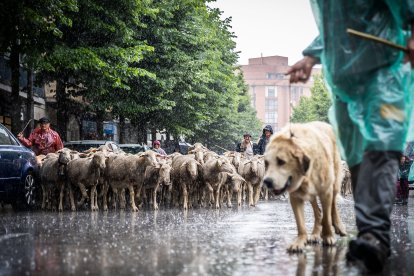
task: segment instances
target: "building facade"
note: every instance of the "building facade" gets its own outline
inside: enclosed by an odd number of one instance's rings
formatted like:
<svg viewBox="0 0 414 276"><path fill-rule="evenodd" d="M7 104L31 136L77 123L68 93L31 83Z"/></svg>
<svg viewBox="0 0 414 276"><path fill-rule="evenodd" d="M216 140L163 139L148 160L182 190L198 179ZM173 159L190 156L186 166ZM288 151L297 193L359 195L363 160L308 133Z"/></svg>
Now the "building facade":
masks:
<svg viewBox="0 0 414 276"><path fill-rule="evenodd" d="M271 125L275 132L279 130L288 123L294 107L299 103L300 97L311 95L310 89L313 85L313 77L305 84L301 83L297 84L289 84L289 76L284 75L290 67L288 64L288 58L280 56L267 56L269 57L250 58L247 65L241 66L245 81L249 87L249 93L251 97L252 106L256 109L258 118L262 121L263 125ZM313 69L312 76L320 73L320 69Z"/></svg>
<svg viewBox="0 0 414 276"><path fill-rule="evenodd" d="M33 86L33 113L28 118L26 109L27 107L26 103L27 101L28 74L26 69L20 66L20 71L19 86L20 90L19 94L21 101L20 112L21 116L20 119L22 123L26 123L31 119L38 120L46 115L46 111L45 92L43 87L39 87ZM1 123L11 130L12 120L12 112L11 81L11 69L9 65L9 59L7 55L0 55L0 123Z"/></svg>

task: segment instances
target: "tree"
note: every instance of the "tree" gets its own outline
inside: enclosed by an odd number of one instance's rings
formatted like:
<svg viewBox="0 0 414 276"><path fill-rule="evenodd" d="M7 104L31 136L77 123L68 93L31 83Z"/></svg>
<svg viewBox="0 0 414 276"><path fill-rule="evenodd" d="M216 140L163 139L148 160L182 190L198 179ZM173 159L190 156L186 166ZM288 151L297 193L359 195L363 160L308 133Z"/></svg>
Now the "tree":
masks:
<svg viewBox="0 0 414 276"><path fill-rule="evenodd" d="M314 84L311 90L311 95L309 98L305 97L301 97L298 105L294 108L293 113L291 117L291 122L301 123L313 121L320 121L329 122L328 117L328 111L331 105L331 101L329 93L324 83L323 75L315 75L314 78Z"/></svg>
<svg viewBox="0 0 414 276"><path fill-rule="evenodd" d="M81 96L86 103L80 111L87 111L95 113L98 123L98 137L102 137L102 121L108 111L122 112L122 104L117 104L120 100L126 99L120 102L129 102L125 96L131 88L129 82L141 77L155 77L151 73L139 67L139 63L146 52L152 51L152 47L148 46L145 42L137 39L137 30L145 27L140 18L145 14L154 14L153 10L148 7L150 0L129 0L115 1L85 0L79 2L79 10L67 15L73 20L72 26L64 28L62 39L52 50L46 54L42 65L44 80L57 80L56 92L59 129L64 140L65 138L66 123L70 114L79 114L79 105L70 100L70 96Z"/></svg>
<svg viewBox="0 0 414 276"><path fill-rule="evenodd" d="M35 69L36 61L40 59L45 52L53 45L53 41L62 35L61 27L66 26L70 26L72 22L65 14L69 11L77 11L77 0L49 0L35 1L13 0L5 0L0 2L0 54L9 54L9 61L12 74L11 79L12 99L12 132L16 133L20 132L21 128L20 114L21 110L21 101L19 95L20 90L19 83L20 74L19 70L21 63L31 69Z"/></svg>

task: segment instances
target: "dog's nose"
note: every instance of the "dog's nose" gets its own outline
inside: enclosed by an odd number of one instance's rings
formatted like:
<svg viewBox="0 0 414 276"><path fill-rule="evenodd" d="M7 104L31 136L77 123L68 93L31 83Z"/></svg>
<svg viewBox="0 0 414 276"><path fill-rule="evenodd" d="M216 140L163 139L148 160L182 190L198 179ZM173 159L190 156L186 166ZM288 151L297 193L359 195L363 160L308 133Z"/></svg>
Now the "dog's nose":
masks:
<svg viewBox="0 0 414 276"><path fill-rule="evenodd" d="M273 182L271 178L268 177L263 180L263 181L265 185L268 189L272 189L273 187Z"/></svg>

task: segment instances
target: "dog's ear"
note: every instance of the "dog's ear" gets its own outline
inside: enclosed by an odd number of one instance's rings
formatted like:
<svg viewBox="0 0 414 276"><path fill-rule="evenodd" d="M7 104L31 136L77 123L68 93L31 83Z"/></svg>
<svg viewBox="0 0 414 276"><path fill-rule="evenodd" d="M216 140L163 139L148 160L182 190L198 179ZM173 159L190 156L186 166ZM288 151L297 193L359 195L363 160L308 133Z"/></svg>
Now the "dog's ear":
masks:
<svg viewBox="0 0 414 276"><path fill-rule="evenodd" d="M306 174L309 168L310 164L310 160L308 156L298 147L295 151L294 154L295 157L297 157L301 167L302 173L303 175L307 175Z"/></svg>
<svg viewBox="0 0 414 276"><path fill-rule="evenodd" d="M303 175L307 175L306 174L309 168L310 164L310 160L307 155L303 154L302 162L301 162L303 173Z"/></svg>

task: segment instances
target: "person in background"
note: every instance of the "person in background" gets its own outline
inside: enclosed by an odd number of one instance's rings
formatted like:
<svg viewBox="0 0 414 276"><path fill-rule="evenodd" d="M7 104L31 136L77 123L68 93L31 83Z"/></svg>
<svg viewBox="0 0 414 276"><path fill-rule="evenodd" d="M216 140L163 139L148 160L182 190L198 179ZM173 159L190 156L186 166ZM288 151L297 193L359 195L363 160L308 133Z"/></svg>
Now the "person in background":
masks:
<svg viewBox="0 0 414 276"><path fill-rule="evenodd" d="M253 147L253 143L251 140L251 135L247 133L243 135L243 140L239 143L237 144L236 151L241 153L243 154L249 159L254 156Z"/></svg>
<svg viewBox="0 0 414 276"><path fill-rule="evenodd" d="M404 155L401 156L398 175L397 184L397 188L396 199L393 204L402 205L407 205L408 201L409 193L408 176L412 162Z"/></svg>
<svg viewBox="0 0 414 276"><path fill-rule="evenodd" d="M153 143L153 149L158 153L161 155L165 156L167 155L165 151L160 147L160 142L157 140L156 139Z"/></svg>
<svg viewBox="0 0 414 276"><path fill-rule="evenodd" d="M262 155L264 154L266 147L267 143L268 144L270 137L273 133L273 129L272 129L271 125L266 125L263 130L262 135L259 140L257 148L257 154Z"/></svg>
<svg viewBox="0 0 414 276"><path fill-rule="evenodd" d="M54 153L63 148L63 144L59 135L59 134L50 128L50 119L44 117L39 120L40 127L33 130L28 139L24 137L22 131L16 136L19 140L24 146L29 147L34 151L36 155L46 155L49 153Z"/></svg>

